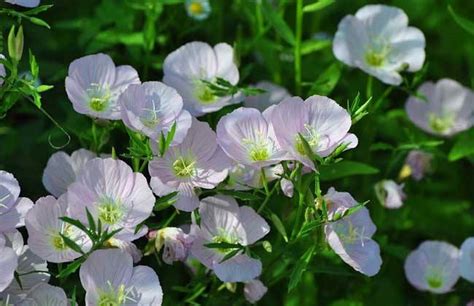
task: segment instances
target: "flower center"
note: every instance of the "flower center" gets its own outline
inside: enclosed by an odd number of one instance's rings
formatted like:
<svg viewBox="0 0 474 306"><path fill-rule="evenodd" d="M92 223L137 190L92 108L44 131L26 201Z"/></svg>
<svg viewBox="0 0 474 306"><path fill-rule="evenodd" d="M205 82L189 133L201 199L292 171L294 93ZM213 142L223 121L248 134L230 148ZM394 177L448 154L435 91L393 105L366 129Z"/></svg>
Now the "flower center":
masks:
<svg viewBox="0 0 474 306"><path fill-rule="evenodd" d="M217 98L214 94L212 90L208 87L208 85L201 81L198 81L198 82L195 89L195 95L199 101L203 104L209 104L214 102Z"/></svg>
<svg viewBox="0 0 474 306"><path fill-rule="evenodd" d="M238 243L238 239L229 235L228 235L222 231L219 232L222 232L218 235L213 237L212 240L213 243L225 243L234 244ZM232 251L232 249L224 248L217 248L216 251L222 254L226 254Z"/></svg>
<svg viewBox="0 0 474 306"><path fill-rule="evenodd" d="M120 221L124 214L121 205L120 205L113 200L108 198L106 198L99 204L98 209L99 215L99 219L106 224L111 225L113 225Z"/></svg>
<svg viewBox="0 0 474 306"><path fill-rule="evenodd" d="M439 273L429 273L431 274L427 275L426 280L429 286L434 289L439 288L443 285L443 280L441 276Z"/></svg>
<svg viewBox="0 0 474 306"><path fill-rule="evenodd" d="M54 233L52 236L51 243L54 248L59 251L63 251L67 249L68 249L68 247L64 241L63 237L59 234L61 234L66 237L71 238L73 229L71 225L66 223L62 223L62 229L58 232Z"/></svg>
<svg viewBox="0 0 474 306"><path fill-rule="evenodd" d="M356 227L352 224L351 220L346 219L346 220L337 221L335 230L339 237L344 243L351 244L355 243L359 239L362 246L364 246L365 242L369 237L365 235L365 227L360 228Z"/></svg>
<svg viewBox="0 0 474 306"><path fill-rule="evenodd" d="M179 158L173 162L172 167L174 172L176 176L181 177L190 177L195 174L196 170L195 166L196 162L194 160L181 157Z"/></svg>
<svg viewBox="0 0 474 306"><path fill-rule="evenodd" d="M366 62L371 66L375 67L379 67L382 66L385 60L385 54L376 52L374 51L368 51L365 55Z"/></svg>
<svg viewBox="0 0 474 306"><path fill-rule="evenodd" d="M258 134L255 140L246 138L242 139L242 143L246 146L249 156L252 161L262 161L267 160L270 156L270 152L269 152L267 140L264 139L263 135Z"/></svg>
<svg viewBox="0 0 474 306"><path fill-rule="evenodd" d="M306 141L312 149L316 148L319 142L320 138L319 134L316 132L315 128L305 123L304 128L305 126L305 131L301 134ZM298 153L302 155L306 155L304 144L299 135L296 135L295 147Z"/></svg>
<svg viewBox="0 0 474 306"><path fill-rule="evenodd" d="M160 110L161 109L157 108L157 104L159 104L160 98L157 94L152 95L154 96L147 97L147 107L143 108L143 112L141 118L142 123L148 128L152 128L159 124L161 120L160 119Z"/></svg>
<svg viewBox="0 0 474 306"><path fill-rule="evenodd" d="M125 285L121 285L115 290L109 282L109 290L105 291L99 293L98 306L118 306L123 305L123 304L127 299L127 293L125 289Z"/></svg>
<svg viewBox="0 0 474 306"><path fill-rule="evenodd" d="M189 11L193 14L199 14L203 13L204 9L201 3L197 2L194 2L189 5Z"/></svg>
<svg viewBox="0 0 474 306"><path fill-rule="evenodd" d="M89 105L92 110L96 112L102 112L108 108L110 97L110 92L108 88L104 88L99 84L90 84L90 88L86 90L88 94L90 99L89 101Z"/></svg>
<svg viewBox="0 0 474 306"><path fill-rule="evenodd" d="M436 132L441 133L445 131L451 127L453 122L452 116L447 115L443 116L439 116L433 113L431 113L428 118L429 124L432 130Z"/></svg>

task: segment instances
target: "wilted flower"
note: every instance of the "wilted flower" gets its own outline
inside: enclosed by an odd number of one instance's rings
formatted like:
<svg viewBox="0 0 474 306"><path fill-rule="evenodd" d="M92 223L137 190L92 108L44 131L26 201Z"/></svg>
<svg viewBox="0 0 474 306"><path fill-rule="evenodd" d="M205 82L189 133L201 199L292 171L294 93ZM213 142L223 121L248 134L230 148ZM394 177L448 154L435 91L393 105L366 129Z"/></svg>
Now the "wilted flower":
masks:
<svg viewBox="0 0 474 306"><path fill-rule="evenodd" d="M448 243L439 241L425 241L415 250L410 253L406 258L404 267L406 276L411 285L420 290L440 294L449 292L455 284L459 278L459 250L454 246Z"/></svg>
<svg viewBox="0 0 474 306"><path fill-rule="evenodd" d="M18 264L18 256L12 248L6 246L6 240L4 236L0 234L0 292L6 289L10 284L14 278L14 273Z"/></svg>
<svg viewBox="0 0 474 306"><path fill-rule="evenodd" d="M66 91L75 111L79 113L102 119L106 119L117 120L121 119L121 111L118 103L118 99L121 93L131 84L139 84L140 82L137 71L133 67L124 65L116 67L109 55L101 54L90 55L74 60L69 67L68 75L66 78Z"/></svg>
<svg viewBox="0 0 474 306"><path fill-rule="evenodd" d="M368 209L364 207L359 208L357 211L339 220L335 221L337 216L342 214L352 207L358 204L350 194L345 192L337 192L334 188L330 188L324 198L328 206L329 219L334 221L327 224L324 229L328 243L335 252L345 262L357 271L368 276L373 276L379 272L382 261L378 244L371 238L374 234L376 230L376 226L371 220Z"/></svg>
<svg viewBox="0 0 474 306"><path fill-rule="evenodd" d="M435 135L446 136L451 136L469 128L474 125L474 93L457 82L450 79L440 79L437 83L429 82L423 83L418 89L418 93L425 97L421 98L414 96L410 96L405 106L406 111L411 121L417 126L427 132Z"/></svg>
<svg viewBox="0 0 474 306"><path fill-rule="evenodd" d="M229 96L220 97L215 95L204 81L214 82L218 77L230 82L233 86L237 84L239 79L239 72L234 62L234 52L232 47L225 43L219 43L213 48L208 44L201 42L191 42L182 46L167 56L163 65L164 76L163 81L168 85L174 87L183 98L184 108L189 111L192 115L197 116L216 111L227 105L240 102L235 97Z"/></svg>
<svg viewBox="0 0 474 306"><path fill-rule="evenodd" d="M122 120L128 127L144 134L156 142L159 142L162 132L165 136L170 131L174 123L176 123L176 128L172 144L179 144L184 138L192 122L190 113L183 110L183 104L181 96L172 88L160 82L146 82L142 84L131 84L120 97L119 101L122 111Z"/></svg>
<svg viewBox="0 0 474 306"><path fill-rule="evenodd" d="M410 176L417 181L420 181L425 175L425 174L431 170L431 162L433 157L432 154L419 150L411 150L405 159L405 163L400 172L399 178L403 179Z"/></svg>
<svg viewBox="0 0 474 306"><path fill-rule="evenodd" d="M68 306L69 302L64 290L62 288L50 285L46 283L40 283L30 290L26 296L24 300L21 301L20 306L37 306L41 305L62 306Z"/></svg>
<svg viewBox="0 0 474 306"><path fill-rule="evenodd" d="M403 190L404 184L398 184L392 180L383 180L375 185L375 189L376 195L379 201L384 208L395 209L400 208L403 204L404 199L405 200L406 196Z"/></svg>
<svg viewBox="0 0 474 306"><path fill-rule="evenodd" d="M245 97L244 106L247 107L255 108L263 112L267 108L272 105L277 104L290 96L289 92L285 88L270 82L266 81L261 81L256 84L255 87L261 89L265 90L266 92L258 95Z"/></svg>
<svg viewBox="0 0 474 306"><path fill-rule="evenodd" d="M24 299L28 291L32 289L36 285L40 283L48 282L50 277L49 275L46 261L34 254L28 246L24 244L22 234L16 230L4 234L7 246L13 249L18 257L18 265L15 270L16 276L10 284L4 291L0 293L0 303L7 300L15 305L20 301Z"/></svg>
<svg viewBox="0 0 474 306"><path fill-rule="evenodd" d="M292 182L293 181L287 180L289 179L282 178L280 182L280 186L282 191L284 195L290 198L292 198L294 193L294 186Z"/></svg>
<svg viewBox="0 0 474 306"><path fill-rule="evenodd" d="M86 207L95 220L100 220L104 228L110 231L120 229L122 230L113 237L125 241L132 241L146 234L147 230L146 226L142 226L139 231L135 232L136 227L150 216L155 202L155 198L144 175L140 173L134 173L130 167L123 161L110 158L105 159L95 158L86 164L74 183L70 185L66 194L69 213L75 218L87 225Z"/></svg>
<svg viewBox="0 0 474 306"><path fill-rule="evenodd" d="M38 6L40 4L40 0L5 0L5 2L12 4L21 6L31 8Z"/></svg>
<svg viewBox="0 0 474 306"><path fill-rule="evenodd" d="M251 108L244 108L242 107L222 117L217 124L217 141L220 146L227 155L237 162L241 164L259 168L277 163L286 157L286 152L282 151L277 143L273 130L269 123L267 113L261 114L257 109Z"/></svg>
<svg viewBox="0 0 474 306"><path fill-rule="evenodd" d="M300 161L305 165L309 167L314 168L312 161L306 156L306 152L304 144L301 140L300 135L304 138L314 153L322 157L329 156L340 144L347 144L346 149L353 148L357 146L358 141L356 136L348 133L351 125L351 118L348 112L340 106L334 101L326 97L314 95L304 101L298 97L287 98L277 105L269 108L265 111L275 132L276 137L281 148L289 152L293 158Z"/></svg>
<svg viewBox="0 0 474 306"><path fill-rule="evenodd" d="M218 195L213 197L208 197L202 200L199 207L200 221L199 225L193 222L191 233L195 238L191 251L193 256L208 268L213 270L219 279L224 282L246 282L254 279L261 274L262 265L260 260L252 258L240 251L229 259L223 260L230 252L235 251L235 249L218 248L210 248L205 244L216 243L220 243L239 244L243 246L249 246L265 236L271 230L266 221L251 208L247 206L240 207L232 197Z"/></svg>
<svg viewBox="0 0 474 306"><path fill-rule="evenodd" d="M96 154L85 149L80 149L75 151L70 155L61 151L52 154L48 161L43 173L42 181L47 191L56 197L59 197L67 191L68 186L74 182L80 171L88 161L96 157Z"/></svg>
<svg viewBox="0 0 474 306"><path fill-rule="evenodd" d="M470 237L465 240L461 246L460 252L460 275L465 279L471 282L474 282L474 237Z"/></svg>
<svg viewBox="0 0 474 306"><path fill-rule="evenodd" d="M163 292L158 278L155 272L150 267L144 266L139 266L133 267L133 262L132 258L129 254L117 249L95 250L80 267L80 277L81 283L86 292L86 306L101 305L153 305L160 306L162 303Z"/></svg>
<svg viewBox="0 0 474 306"><path fill-rule="evenodd" d="M107 241L107 245L111 247L116 247L132 256L134 264L135 263L137 263L142 259L143 255L142 251L132 242L124 240L117 239L112 237L112 238Z"/></svg>
<svg viewBox="0 0 474 306"><path fill-rule="evenodd" d="M244 295L246 300L251 303L255 303L259 301L266 293L268 289L260 280L256 279L245 283L244 288Z"/></svg>
<svg viewBox="0 0 474 306"><path fill-rule="evenodd" d="M356 16L350 15L343 18L339 25L333 44L333 53L337 59L352 67L356 67L390 85L398 85L402 83L401 71L415 72L422 68L425 58L425 37L419 29L412 27L408 27L408 17L401 9L384 5L366 5L357 11Z"/></svg>
<svg viewBox="0 0 474 306"><path fill-rule="evenodd" d="M187 11L188 16L192 18L200 21L206 19L209 15L211 12L211 7L209 1L210 0L186 0L185 3L186 13Z"/></svg>
<svg viewBox="0 0 474 306"><path fill-rule="evenodd" d="M5 68L3 64L0 64L0 86L2 86L4 82L4 78L6 77L6 72ZM1 53L0 55L0 59L5 59L5 58Z"/></svg>
<svg viewBox="0 0 474 306"><path fill-rule="evenodd" d="M51 196L44 197L39 199L28 213L25 221L28 234L28 244L32 252L44 259L50 262L60 263L71 261L83 255L71 249L65 242L62 235L74 241L78 245L86 251L90 248L91 242L87 238L84 233L72 225L60 220L61 217L71 216L67 211L66 194L57 200Z"/></svg>
<svg viewBox="0 0 474 306"><path fill-rule="evenodd" d="M32 201L26 198L19 197L20 189L18 182L13 175L5 171L0 170L0 234L9 231L13 230L24 225L24 220L26 213L30 210L33 205Z"/></svg>
<svg viewBox="0 0 474 306"><path fill-rule="evenodd" d="M154 192L159 196L164 196L174 192L178 192L176 201L174 205L177 209L185 211L191 211L199 206L199 199L195 192L195 188L212 189L226 178L230 165L230 161L222 150L217 145L215 132L211 129L207 123L193 119L192 125L182 143L178 145L169 148L163 157L155 157L149 164L149 171L151 178L150 184Z"/></svg>
<svg viewBox="0 0 474 306"><path fill-rule="evenodd" d="M193 239L190 235L186 234L181 228L171 227L167 227L157 231L155 241L155 247L158 252L164 246L162 258L164 262L170 265L175 261L185 261L187 258L192 245Z"/></svg>

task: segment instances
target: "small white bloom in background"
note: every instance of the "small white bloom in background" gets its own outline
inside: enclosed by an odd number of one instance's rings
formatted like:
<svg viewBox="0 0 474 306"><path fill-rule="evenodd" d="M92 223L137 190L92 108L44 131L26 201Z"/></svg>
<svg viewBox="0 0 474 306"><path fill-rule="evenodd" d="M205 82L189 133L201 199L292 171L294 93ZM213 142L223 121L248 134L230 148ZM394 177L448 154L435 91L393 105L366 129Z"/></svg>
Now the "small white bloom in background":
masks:
<svg viewBox="0 0 474 306"><path fill-rule="evenodd" d="M158 230L156 233L155 247L158 252L163 247L163 252L162 257L164 262L170 265L175 261L185 261L187 258L191 248L193 242L193 238L189 235L184 232L181 228L172 227L169 227Z"/></svg>
<svg viewBox="0 0 474 306"><path fill-rule="evenodd" d="M275 164L287 157L287 153L281 149L277 142L276 137L269 121L268 113L261 113L257 109L241 107L222 117L217 124L217 142L226 154L235 161L241 164L259 168Z"/></svg>
<svg viewBox="0 0 474 306"><path fill-rule="evenodd" d="M435 83L431 82L425 82L418 88L418 92L423 98L410 96L406 103L405 108L409 118L416 126L429 133L441 136L451 136L467 129L474 125L474 92L455 81L450 79L442 79Z"/></svg>
<svg viewBox="0 0 474 306"><path fill-rule="evenodd" d="M66 196L68 195L64 195L57 200L53 197L49 196L38 199L34 206L28 213L25 221L28 234L28 244L32 252L47 261L57 263L68 262L80 257L82 255L68 247L61 235L71 239L82 248L85 253L91 248L91 242L84 233L74 226L59 219L62 217L73 217L67 212L68 206Z"/></svg>
<svg viewBox="0 0 474 306"><path fill-rule="evenodd" d="M448 243L439 241L425 241L407 256L404 266L405 274L410 284L419 290L424 291L429 291L433 293L440 294L449 292L459 279L459 250L454 246Z"/></svg>
<svg viewBox="0 0 474 306"><path fill-rule="evenodd" d="M269 107L265 112L266 115L273 128L277 140L281 148L289 153L293 159L300 161L306 166L314 169L314 164L306 155L304 145L299 135L303 137L311 148L313 152L321 157L325 157L331 154L339 145L344 144L348 145L346 149L350 149L356 147L358 143L357 137L353 134L348 133L351 126L351 118L348 112L334 101L326 97L314 95L304 101L298 97L287 98L277 105Z"/></svg>
<svg viewBox="0 0 474 306"><path fill-rule="evenodd" d="M398 184L392 180L382 180L374 186L377 198L383 207L390 209L398 209L403 205L403 201L406 199L406 195L403 191L404 184Z"/></svg>
<svg viewBox="0 0 474 306"><path fill-rule="evenodd" d="M193 123L182 143L169 148L163 157L156 156L149 164L149 171L151 178L150 186L155 194L161 197L172 193L177 192L176 202L173 204L177 209L185 211L192 211L199 206L199 199L196 193L195 188L213 189L227 177L228 170L231 166L231 161L217 144L215 132L210 127L208 123L199 121L193 118Z"/></svg>
<svg viewBox="0 0 474 306"><path fill-rule="evenodd" d="M42 305L61 306L68 306L69 302L65 292L62 288L50 285L46 283L40 283L30 290L26 296L24 300L19 303L20 306L38 306Z"/></svg>
<svg viewBox="0 0 474 306"><path fill-rule="evenodd" d="M6 72L5 68L3 64L0 64L0 86L2 86L4 82L4 78L6 77ZM1 53L0 55L0 59L5 59L5 58Z"/></svg>
<svg viewBox="0 0 474 306"><path fill-rule="evenodd" d="M249 302L253 304L257 302L267 293L268 289L260 280L256 279L245 283L244 288L244 293L245 299Z"/></svg>
<svg viewBox="0 0 474 306"><path fill-rule="evenodd" d="M228 105L240 102L239 95L219 97L214 95L208 85L202 81L216 82L217 77L224 79L234 85L238 84L239 78L239 72L234 60L234 52L232 47L225 43L220 43L212 47L206 43L200 42L191 42L182 46L168 55L165 59L163 66L164 75L163 82L168 85L175 88L182 97L185 109L195 116L199 116L210 112L214 112Z"/></svg>
<svg viewBox="0 0 474 306"><path fill-rule="evenodd" d="M70 64L65 83L67 95L72 104L75 111L96 118L115 120L121 119L121 110L118 101L119 96L131 84L139 84L140 80L137 72L133 67L126 65L116 67L112 59L106 54L98 53L100 54L89 55L75 60Z"/></svg>
<svg viewBox="0 0 474 306"><path fill-rule="evenodd" d="M79 274L81 283L86 292L86 306L105 305L153 305L159 306L162 304L163 294L159 280L154 270L146 266L139 266L133 267L133 261L130 255L118 249L106 249L94 251L81 266Z"/></svg>
<svg viewBox="0 0 474 306"><path fill-rule="evenodd" d="M70 155L62 151L57 152L51 155L44 170L42 180L43 184L48 192L58 198L67 191L68 186L74 182L80 171L89 160L91 160L97 156L96 154L85 149L80 149L75 151Z"/></svg>
<svg viewBox="0 0 474 306"><path fill-rule="evenodd" d="M471 282L474 282L474 237L470 237L465 240L461 246L460 251L461 252L460 259L460 273L461 277Z"/></svg>
<svg viewBox="0 0 474 306"><path fill-rule="evenodd" d="M474 300L472 300L465 305L467 306L474 306Z"/></svg>
<svg viewBox="0 0 474 306"><path fill-rule="evenodd" d="M12 4L21 6L31 8L36 7L40 4L40 0L5 0L5 2Z"/></svg>
<svg viewBox="0 0 474 306"><path fill-rule="evenodd" d="M20 193L20 187L18 182L12 174L5 171L0 170L0 234L6 232L13 230L24 225L24 219L26 214L31 209L33 205L32 201L27 198L19 197Z"/></svg>
<svg viewBox="0 0 474 306"><path fill-rule="evenodd" d="M324 228L326 238L330 246L341 258L345 262L355 270L367 276L374 276L379 272L382 262L379 245L372 238L376 230L376 226L371 219L367 207L362 207L355 212L336 221L328 223ZM346 192L337 192L334 188L330 188L324 198L327 204L330 221L331 220L358 204L352 196Z"/></svg>
<svg viewBox="0 0 474 306"><path fill-rule="evenodd" d="M192 255L208 268L213 270L217 277L224 282L245 282L250 281L256 278L261 274L262 266L261 261L250 257L242 252L240 252L229 259L222 261L233 249L208 248L205 244L214 243L222 243L239 244L243 246L250 246L265 236L271 230L266 221L251 208L247 206L239 207L238 203L231 197L218 195L213 197L207 197L200 202L199 213L201 218L199 226L194 219L191 232L195 239L191 251Z"/></svg>
<svg viewBox="0 0 474 306"><path fill-rule="evenodd" d="M6 289L14 279L14 273L18 265L18 257L14 250L10 247L6 247L6 239L0 234L0 292Z"/></svg>
<svg viewBox="0 0 474 306"><path fill-rule="evenodd" d="M398 85L402 83L401 71L416 72L422 68L425 58L425 37L419 29L408 26L408 17L400 8L383 5L366 5L357 11L355 15L348 15L340 22L333 43L333 52L336 58L351 67L356 67L390 85Z"/></svg>
<svg viewBox="0 0 474 306"><path fill-rule="evenodd" d="M86 209L87 208L95 220L100 220L104 230L112 231L118 229L122 229L113 237L125 241L133 241L146 234L147 226L142 226L139 231L135 232L136 227L150 216L155 202L155 198L144 175L140 173L135 173L129 165L120 160L95 158L85 165L74 183L70 185L66 194L69 214L84 223L88 224Z"/></svg>
<svg viewBox="0 0 474 306"><path fill-rule="evenodd" d="M401 179L411 176L414 180L419 181L429 172L431 171L431 162L433 158L432 154L419 150L411 150L405 159L405 163L400 172L399 177Z"/></svg>
<svg viewBox="0 0 474 306"><path fill-rule="evenodd" d="M159 142L162 133L166 136L171 129L174 123L176 123L176 129L171 146L182 142L191 125L192 121L191 114L183 109L183 102L181 97L174 88L168 86L160 82L146 82L141 84L131 84L120 97L119 101L122 111L122 119L125 125L131 129L140 132L149 137L156 142Z"/></svg>
<svg viewBox="0 0 474 306"><path fill-rule="evenodd" d="M186 0L185 3L186 13L187 11L188 16L194 19L199 21L207 19L211 12L211 6L209 2L209 0Z"/></svg>
<svg viewBox="0 0 474 306"><path fill-rule="evenodd" d="M18 257L18 265L15 271L17 276L4 291L0 293L0 300L7 300L15 305L25 298L27 294L32 288L38 284L48 282L50 278L50 274L48 273L47 262L32 252L28 245L24 245L22 234L16 230L4 234L7 246L13 249ZM20 284L17 280L17 277L20 281Z"/></svg>
<svg viewBox="0 0 474 306"><path fill-rule="evenodd" d="M265 90L267 92L253 96L246 96L244 102L244 106L247 107L255 108L263 112L267 108L272 105L277 104L286 98L291 96L287 90L287 89L283 87L267 81L262 81L257 83L254 87Z"/></svg>

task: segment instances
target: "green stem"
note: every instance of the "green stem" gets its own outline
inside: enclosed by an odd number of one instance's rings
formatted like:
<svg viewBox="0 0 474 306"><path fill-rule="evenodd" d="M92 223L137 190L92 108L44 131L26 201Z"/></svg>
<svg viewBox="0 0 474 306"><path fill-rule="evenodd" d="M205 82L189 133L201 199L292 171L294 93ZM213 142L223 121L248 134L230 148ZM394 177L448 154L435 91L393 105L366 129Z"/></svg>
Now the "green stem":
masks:
<svg viewBox="0 0 474 306"><path fill-rule="evenodd" d="M268 196L269 192L268 184L267 181L265 171L263 167L261 169L261 176L262 184L264 188L266 196Z"/></svg>
<svg viewBox="0 0 474 306"><path fill-rule="evenodd" d="M257 0L255 3L256 7L256 14L257 32L258 36L262 35L264 32L264 26L262 12L262 5L261 0Z"/></svg>
<svg viewBox="0 0 474 306"><path fill-rule="evenodd" d="M366 88L366 97L367 99L371 97L372 95L373 89L372 91L373 85L373 77L369 75L368 76Z"/></svg>
<svg viewBox="0 0 474 306"><path fill-rule="evenodd" d="M303 15L303 0L297 0L296 7L296 31L295 35L294 56L295 88L297 95L301 95L302 72L301 71L301 45L302 37Z"/></svg>
<svg viewBox="0 0 474 306"><path fill-rule="evenodd" d="M304 193L300 191L299 190L298 197L298 206L294 224L290 240L294 240L294 239L299 231L301 221L303 213L304 207Z"/></svg>
<svg viewBox="0 0 474 306"><path fill-rule="evenodd" d="M257 213L260 213L264 208L269 201L272 196L276 190L279 184L279 181L275 183L275 184L269 193L267 193L265 198L261 205L260 206L257 211Z"/></svg>

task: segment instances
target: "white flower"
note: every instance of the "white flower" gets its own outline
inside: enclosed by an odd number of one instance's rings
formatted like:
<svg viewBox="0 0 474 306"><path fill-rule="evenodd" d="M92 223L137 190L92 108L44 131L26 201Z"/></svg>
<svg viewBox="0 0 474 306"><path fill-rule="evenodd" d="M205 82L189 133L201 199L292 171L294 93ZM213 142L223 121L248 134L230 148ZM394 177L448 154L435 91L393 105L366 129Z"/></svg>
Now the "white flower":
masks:
<svg viewBox="0 0 474 306"><path fill-rule="evenodd" d="M234 52L232 47L225 43L220 43L212 47L206 43L200 42L191 42L182 46L168 55L165 59L163 66L164 75L163 82L176 89L183 99L184 109L188 110L192 115L197 116L216 111L227 105L240 102L237 97L227 96L221 97L215 96L208 86L203 80L213 82L218 77L226 80L233 85L237 84L239 80L239 72L234 61Z"/></svg>
<svg viewBox="0 0 474 306"><path fill-rule="evenodd" d="M207 18L211 12L211 7L209 1L210 0L186 0L185 2L185 6L187 14L194 19L199 21L203 20Z"/></svg>
<svg viewBox="0 0 474 306"><path fill-rule="evenodd" d="M455 284L459 278L459 250L451 244L439 241L425 241L415 250L410 253L406 258L404 267L406 276L408 280L413 286L419 290L433 292L431 293L441 294L449 292Z"/></svg>
<svg viewBox="0 0 474 306"><path fill-rule="evenodd" d="M412 27L408 27L408 17L401 9L384 5L366 5L357 11L356 16L350 15L343 18L339 25L333 44L333 50L335 57L349 66L358 68L369 74L374 76L386 84L395 85L401 84L402 78L400 73L403 69L412 72L420 70L425 59L425 37L419 29Z"/></svg>
<svg viewBox="0 0 474 306"><path fill-rule="evenodd" d="M474 125L474 93L454 80L448 79L442 79L435 83L431 82L426 82L421 85L417 92L426 98L424 100L414 96L410 96L406 103L405 108L409 118L415 125L427 132L435 135L444 136L451 136L455 134L468 129Z"/></svg>

